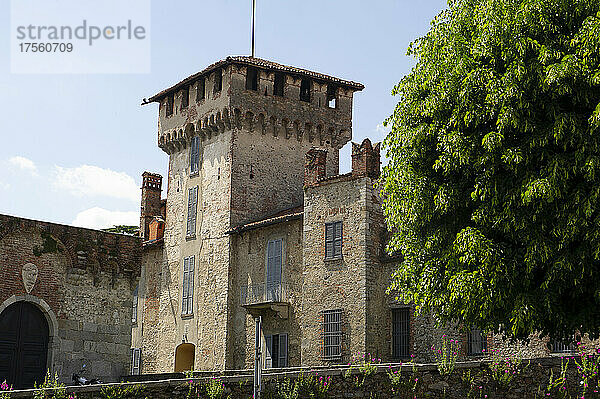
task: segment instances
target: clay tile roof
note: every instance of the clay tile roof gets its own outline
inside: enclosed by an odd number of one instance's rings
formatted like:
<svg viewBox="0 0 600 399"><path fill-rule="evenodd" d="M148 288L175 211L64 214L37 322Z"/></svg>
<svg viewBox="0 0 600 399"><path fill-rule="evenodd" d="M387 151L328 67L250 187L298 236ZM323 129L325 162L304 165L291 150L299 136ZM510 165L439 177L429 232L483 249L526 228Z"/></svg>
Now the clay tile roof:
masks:
<svg viewBox="0 0 600 399"><path fill-rule="evenodd" d="M203 70L187 77L176 84L168 88L163 90L142 102L143 105L153 102L160 101L163 97L185 85L190 83L217 68L232 64L256 66L255 67L283 72L295 75L304 76L333 83L350 88L356 91L365 89L363 84L342 79L316 72L291 66L281 64L271 61L259 58L247 56L230 56L212 64Z"/></svg>
<svg viewBox="0 0 600 399"><path fill-rule="evenodd" d="M258 220L234 227L234 228L227 232L228 234L241 233L246 231L268 226L279 223L299 219L303 217L304 210L303 206L299 206L284 210L268 217L263 219Z"/></svg>

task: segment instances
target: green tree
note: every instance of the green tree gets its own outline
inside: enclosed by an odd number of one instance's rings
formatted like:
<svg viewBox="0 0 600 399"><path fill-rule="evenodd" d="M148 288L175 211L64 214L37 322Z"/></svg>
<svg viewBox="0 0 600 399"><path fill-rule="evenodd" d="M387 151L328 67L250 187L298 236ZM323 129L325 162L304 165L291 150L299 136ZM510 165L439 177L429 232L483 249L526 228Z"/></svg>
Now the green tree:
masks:
<svg viewBox="0 0 600 399"><path fill-rule="evenodd" d="M393 235L388 250L402 253L403 261L395 273L390 290L406 301L414 301L420 309L437 315L441 321L454 321L489 329L501 327L510 337L523 338L535 330L560 338L572 335L576 329L598 335L600 326L600 0L450 0L448 9L435 18L427 35L411 44L408 53L416 58L416 66L392 90L400 98L392 116L385 121L392 130L384 142L390 162L381 175L385 216Z"/></svg>
<svg viewBox="0 0 600 399"><path fill-rule="evenodd" d="M109 228L101 229L104 231L112 233L118 233L128 235L137 235L139 231L139 230L138 226L119 225L115 225L115 226Z"/></svg>

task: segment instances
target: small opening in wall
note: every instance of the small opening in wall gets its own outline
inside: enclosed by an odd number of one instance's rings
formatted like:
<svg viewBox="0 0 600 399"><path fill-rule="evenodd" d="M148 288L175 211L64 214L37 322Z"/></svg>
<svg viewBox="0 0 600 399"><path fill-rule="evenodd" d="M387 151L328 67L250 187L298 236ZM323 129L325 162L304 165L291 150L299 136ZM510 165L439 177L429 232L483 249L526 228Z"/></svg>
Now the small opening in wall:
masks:
<svg viewBox="0 0 600 399"><path fill-rule="evenodd" d="M218 168L217 173L217 180L220 180L220 168Z"/></svg>
<svg viewBox="0 0 600 399"><path fill-rule="evenodd" d="M253 167L254 166L250 165L250 169L249 178L252 179L254 178Z"/></svg>
<svg viewBox="0 0 600 399"><path fill-rule="evenodd" d="M181 107L183 108L187 108L189 104L189 86L186 86L182 91L182 96Z"/></svg>
<svg viewBox="0 0 600 399"><path fill-rule="evenodd" d="M255 68L248 67L247 69L246 80L246 89L249 90L257 91L258 89L258 70Z"/></svg>
<svg viewBox="0 0 600 399"><path fill-rule="evenodd" d="M306 78L303 78L301 82L300 91L300 99L301 101L310 102L311 100L311 91L310 93L311 87L311 83L310 79Z"/></svg>
<svg viewBox="0 0 600 399"><path fill-rule="evenodd" d="M174 99L173 95L169 96L168 96L165 102L166 112L166 116L169 116L173 114L174 103Z"/></svg>
<svg viewBox="0 0 600 399"><path fill-rule="evenodd" d="M198 81L197 86L197 91L196 98L196 102L198 102L204 99L205 99L205 80L206 79L202 78Z"/></svg>
<svg viewBox="0 0 600 399"><path fill-rule="evenodd" d="M214 81L213 92L216 93L221 91L222 89L222 71L223 70L219 69L215 71L214 77Z"/></svg>
<svg viewBox="0 0 600 399"><path fill-rule="evenodd" d="M337 89L333 84L332 86L331 84L327 86L327 106L330 108L337 108Z"/></svg>
<svg viewBox="0 0 600 399"><path fill-rule="evenodd" d="M284 74L280 73L276 73L275 75L274 82L273 95L276 96L283 96L284 94L284 78L285 78Z"/></svg>

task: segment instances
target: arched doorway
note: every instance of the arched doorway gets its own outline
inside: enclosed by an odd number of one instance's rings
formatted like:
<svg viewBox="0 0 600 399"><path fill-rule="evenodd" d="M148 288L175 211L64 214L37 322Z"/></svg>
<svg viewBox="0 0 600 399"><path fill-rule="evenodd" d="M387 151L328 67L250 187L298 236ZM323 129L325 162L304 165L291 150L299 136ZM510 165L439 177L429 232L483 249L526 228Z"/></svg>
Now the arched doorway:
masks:
<svg viewBox="0 0 600 399"><path fill-rule="evenodd" d="M175 372L181 372L193 370L194 366L195 348L194 344L188 343L182 343L176 348L175 357Z"/></svg>
<svg viewBox="0 0 600 399"><path fill-rule="evenodd" d="M21 301L8 306L0 315L0 381L5 381L15 389L33 388L35 382L42 383L46 372L46 366L48 354L49 328L46 318L39 308L32 303Z"/></svg>

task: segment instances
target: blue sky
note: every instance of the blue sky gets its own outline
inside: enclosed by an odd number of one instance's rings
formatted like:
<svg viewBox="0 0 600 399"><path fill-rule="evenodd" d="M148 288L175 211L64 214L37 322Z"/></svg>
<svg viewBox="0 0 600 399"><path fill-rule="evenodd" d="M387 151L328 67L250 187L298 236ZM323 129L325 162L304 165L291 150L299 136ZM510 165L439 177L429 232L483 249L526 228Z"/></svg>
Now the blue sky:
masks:
<svg viewBox="0 0 600 399"><path fill-rule="evenodd" d="M249 55L251 0L188 1L151 1L151 74L10 74L10 1L0 1L0 107L2 114L0 157L0 213L100 229L118 223L134 224L138 223L141 173L146 170L166 175L167 157L156 145L157 123L157 105L140 106L141 100L229 55ZM427 32L431 21L447 4L441 0L315 1L257 0L256 56L360 82L366 86L365 90L355 94L353 121L353 141L360 141L366 137L378 142L386 135L381 123L393 111L396 101L390 94L391 89L410 69L415 61L405 55L409 43ZM341 171L350 169L350 151L348 146L341 151Z"/></svg>

